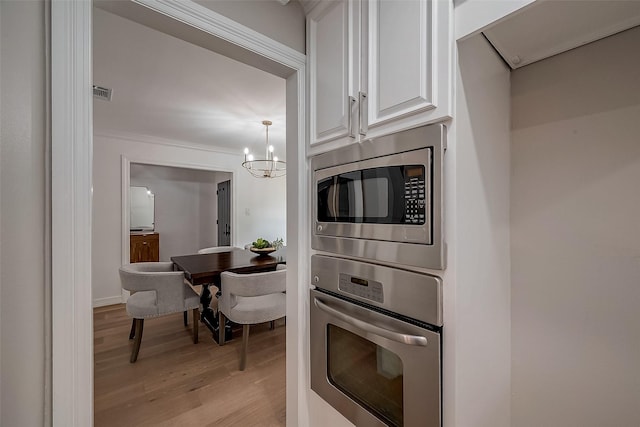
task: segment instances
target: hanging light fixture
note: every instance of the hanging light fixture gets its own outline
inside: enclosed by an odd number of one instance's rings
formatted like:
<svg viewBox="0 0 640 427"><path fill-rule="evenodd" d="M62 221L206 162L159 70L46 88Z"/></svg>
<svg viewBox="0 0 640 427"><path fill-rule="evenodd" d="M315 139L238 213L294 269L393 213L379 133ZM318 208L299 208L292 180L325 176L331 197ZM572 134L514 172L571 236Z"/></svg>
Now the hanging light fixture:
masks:
<svg viewBox="0 0 640 427"><path fill-rule="evenodd" d="M268 136L268 128L273 122L266 120L261 122L266 128L266 138L265 159L254 159L254 155L250 154L248 147L244 149L244 161L241 165L245 168L254 176L260 178L273 178L283 176L286 174L286 166L284 161L278 159L274 154L274 147L269 145Z"/></svg>

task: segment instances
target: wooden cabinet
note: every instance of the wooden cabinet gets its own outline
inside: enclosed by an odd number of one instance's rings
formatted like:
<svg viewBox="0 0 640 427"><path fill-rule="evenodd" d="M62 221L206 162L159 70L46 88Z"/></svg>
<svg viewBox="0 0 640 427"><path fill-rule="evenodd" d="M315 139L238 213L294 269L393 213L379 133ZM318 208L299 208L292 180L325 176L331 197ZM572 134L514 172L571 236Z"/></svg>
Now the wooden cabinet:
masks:
<svg viewBox="0 0 640 427"><path fill-rule="evenodd" d="M130 233L130 263L141 262L159 262L159 234L154 232L155 233Z"/></svg>
<svg viewBox="0 0 640 427"><path fill-rule="evenodd" d="M309 154L315 154L344 145L429 123L438 122L451 118L452 102L452 41L450 33L452 14L451 2L446 0L341 0L332 2L322 2L311 11L307 19L309 71L308 83L310 144Z"/></svg>

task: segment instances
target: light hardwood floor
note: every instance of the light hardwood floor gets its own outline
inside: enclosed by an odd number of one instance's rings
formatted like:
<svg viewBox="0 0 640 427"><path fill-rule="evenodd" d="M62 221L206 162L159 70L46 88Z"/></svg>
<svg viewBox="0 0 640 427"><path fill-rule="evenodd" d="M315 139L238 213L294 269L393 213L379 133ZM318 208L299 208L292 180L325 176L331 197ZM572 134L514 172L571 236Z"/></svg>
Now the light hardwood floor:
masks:
<svg viewBox="0 0 640 427"><path fill-rule="evenodd" d="M285 325L283 320L277 321L275 329L270 331L268 323L251 327L246 371L238 371L241 330L234 330L234 340L221 347L214 342L208 330L200 323L200 343L193 345L189 328L183 326L182 313L145 321L143 338L137 362L132 364L128 361L133 341L128 340L131 322L122 304L94 309L94 367L95 397L94 404L95 426L285 426Z"/></svg>

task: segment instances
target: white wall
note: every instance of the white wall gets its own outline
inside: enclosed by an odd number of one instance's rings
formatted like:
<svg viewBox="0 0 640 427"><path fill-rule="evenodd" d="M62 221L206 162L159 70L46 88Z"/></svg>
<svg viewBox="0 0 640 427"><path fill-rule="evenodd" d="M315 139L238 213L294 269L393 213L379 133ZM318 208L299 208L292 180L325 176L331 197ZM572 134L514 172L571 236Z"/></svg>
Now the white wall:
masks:
<svg viewBox="0 0 640 427"><path fill-rule="evenodd" d="M46 175L50 159L46 132L46 69L45 4L40 1L0 1L0 108L1 112L0 155L0 338L0 425L8 427L50 425L50 400L50 347L46 344L50 314L50 297L46 290L50 288L49 263L50 251L47 247L49 232Z"/></svg>
<svg viewBox="0 0 640 427"><path fill-rule="evenodd" d="M445 319L443 332L444 346L444 358L445 426L510 427L510 351L511 343L510 320L510 267L509 212L510 108L509 99L510 71L481 35L458 43L458 72L456 84L456 107L454 124L455 140L447 152L448 166L454 166L455 180L446 182L449 189L448 194L456 200L447 202L446 218L449 223L453 222L454 234L447 237L450 246L449 270L444 283Z"/></svg>
<svg viewBox="0 0 640 427"><path fill-rule="evenodd" d="M130 138L100 135L94 136L93 242L93 298L96 305L118 302L121 291L117 268L122 264L122 174L121 170L122 156L127 157L131 162L178 166L223 171L233 173L232 230L233 245L243 245L261 236L269 240L280 237L286 239L286 182L283 178L269 180L254 178L241 167L242 156L182 146L164 141L145 141Z"/></svg>
<svg viewBox="0 0 640 427"><path fill-rule="evenodd" d="M196 2L220 14L267 36L302 53L305 53L305 17L303 9L298 0L292 0L284 6L277 1L261 0L198 0Z"/></svg>
<svg viewBox="0 0 640 427"><path fill-rule="evenodd" d="M231 173L207 171L142 164L130 164L130 185L147 187L154 194L155 206L155 231L160 234L160 261L170 261L170 257L181 254L191 254L202 248L217 245L217 229L216 225L217 213L217 199L216 192L217 182L231 179Z"/></svg>
<svg viewBox="0 0 640 427"><path fill-rule="evenodd" d="M512 245L512 425L516 427L541 426L614 426L627 427L640 425L640 222L640 55L640 27L515 71L512 78L513 123L511 211Z"/></svg>

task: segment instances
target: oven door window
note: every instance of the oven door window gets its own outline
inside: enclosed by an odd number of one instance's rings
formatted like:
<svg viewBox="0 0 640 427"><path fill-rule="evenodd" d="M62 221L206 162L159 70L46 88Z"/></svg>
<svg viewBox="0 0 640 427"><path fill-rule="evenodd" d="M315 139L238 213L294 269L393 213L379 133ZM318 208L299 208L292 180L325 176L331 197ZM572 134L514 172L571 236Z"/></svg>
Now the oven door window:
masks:
<svg viewBox="0 0 640 427"><path fill-rule="evenodd" d="M403 426L403 363L398 355L376 344L337 326L328 323L327 328L327 340L328 344L327 375L330 382L337 388L364 407L388 425Z"/></svg>
<svg viewBox="0 0 640 427"><path fill-rule="evenodd" d="M326 222L366 223L383 224L403 224L409 222L415 224L425 224L425 193L424 166L413 165L411 166L392 166L366 169L347 172L320 180L317 185L317 197L318 221Z"/></svg>

